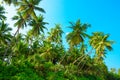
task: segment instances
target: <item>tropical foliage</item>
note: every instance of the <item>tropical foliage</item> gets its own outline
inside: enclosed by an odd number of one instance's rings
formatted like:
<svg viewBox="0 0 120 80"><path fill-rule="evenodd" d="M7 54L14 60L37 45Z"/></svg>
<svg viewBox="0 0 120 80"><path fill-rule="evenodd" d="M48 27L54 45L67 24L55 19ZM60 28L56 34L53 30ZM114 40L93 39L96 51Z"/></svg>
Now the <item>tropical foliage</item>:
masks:
<svg viewBox="0 0 120 80"><path fill-rule="evenodd" d="M15 6L16 10L16 14L13 16L12 20L16 21L15 22L13 26L18 28L14 34L11 33L12 28L9 27L5 20L6 20L5 11L4 6L0 5L0 80L120 80L120 70L119 68L118 72L113 68L109 71L104 61L104 59L107 53L112 50L112 45L115 41L109 40L110 35L106 34L103 32L93 32L91 36L90 32L89 35L87 31L91 25L87 23L81 23L80 19L75 22L70 22L70 26L71 32L68 33L64 39L63 35L65 35L65 33L62 29L61 25L56 23L55 27L50 28L52 29L47 28L48 22L46 22L45 23L43 15L39 12L45 13L45 10L39 6L41 0L3 0L2 3ZM28 32L21 33L19 29L28 29ZM68 45L64 43L65 38ZM69 47L64 47L67 45Z"/></svg>

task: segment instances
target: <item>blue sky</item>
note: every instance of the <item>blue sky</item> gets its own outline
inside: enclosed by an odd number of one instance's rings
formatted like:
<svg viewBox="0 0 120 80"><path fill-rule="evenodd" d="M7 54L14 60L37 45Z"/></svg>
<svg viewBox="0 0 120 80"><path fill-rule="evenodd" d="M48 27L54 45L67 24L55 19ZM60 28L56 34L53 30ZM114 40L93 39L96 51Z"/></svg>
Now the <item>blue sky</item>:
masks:
<svg viewBox="0 0 120 80"><path fill-rule="evenodd" d="M71 21L75 22L76 20L80 19L82 23L89 23L93 26L92 27L88 29L88 33L89 33L97 31L101 31L105 33L109 33L110 35L110 39L115 41L115 45L114 43L113 48L114 50L112 52L108 52L106 59L105 57L105 62L109 69L112 68L116 68L116 69L120 68L120 46L120 42L119 38L120 38L119 32L120 24L120 1L118 0L42 0L40 6L45 9L46 13L45 15L44 13L45 21L49 22L48 28L54 27L54 24L58 23L61 24L62 28L64 31L66 33L70 31L68 28L65 27L69 26L69 23L67 22ZM11 17L12 16L11 14L14 14L14 9L9 7L7 7L7 11L10 11L10 15L9 13L7 16ZM9 18L8 22L11 22L10 24L14 24L13 23Z"/></svg>

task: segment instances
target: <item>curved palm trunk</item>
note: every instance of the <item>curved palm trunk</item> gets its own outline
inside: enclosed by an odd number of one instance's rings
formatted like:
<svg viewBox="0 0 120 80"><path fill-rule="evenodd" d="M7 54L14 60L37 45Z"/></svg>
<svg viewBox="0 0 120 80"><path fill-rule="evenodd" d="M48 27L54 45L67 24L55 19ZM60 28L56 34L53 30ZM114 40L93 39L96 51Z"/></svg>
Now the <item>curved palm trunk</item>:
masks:
<svg viewBox="0 0 120 80"><path fill-rule="evenodd" d="M80 69L81 71L87 62L87 59L83 64L83 66L82 64ZM79 63L79 65L80 65L80 64Z"/></svg>
<svg viewBox="0 0 120 80"><path fill-rule="evenodd" d="M79 60L85 56L83 55L79 57L72 63L74 64Z"/></svg>
<svg viewBox="0 0 120 80"><path fill-rule="evenodd" d="M78 67L81 63L87 56L85 54L85 58L84 56L78 64ZM93 47L88 53L87 55L90 55L92 53ZM84 62L84 64L85 64L85 63Z"/></svg>
<svg viewBox="0 0 120 80"><path fill-rule="evenodd" d="M64 60L66 56L66 54L65 54L62 59L59 63L61 64Z"/></svg>
<svg viewBox="0 0 120 80"><path fill-rule="evenodd" d="M15 38L16 34L19 33L20 28L19 27L15 33L13 38Z"/></svg>

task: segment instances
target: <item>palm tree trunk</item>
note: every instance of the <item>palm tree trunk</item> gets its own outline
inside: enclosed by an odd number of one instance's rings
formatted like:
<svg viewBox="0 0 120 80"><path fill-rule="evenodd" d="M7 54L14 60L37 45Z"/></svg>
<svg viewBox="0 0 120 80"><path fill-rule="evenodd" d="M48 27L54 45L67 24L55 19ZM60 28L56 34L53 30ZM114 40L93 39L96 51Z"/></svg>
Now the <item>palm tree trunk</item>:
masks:
<svg viewBox="0 0 120 80"><path fill-rule="evenodd" d="M85 55L83 55L79 57L72 63L74 64L79 60L82 58L84 58ZM84 45L83 41L81 47L80 51L83 50ZM82 51L81 53L83 53Z"/></svg>
<svg viewBox="0 0 120 80"><path fill-rule="evenodd" d="M72 63L74 64L83 57L85 56L83 55L79 57Z"/></svg>
<svg viewBox="0 0 120 80"><path fill-rule="evenodd" d="M86 63L88 61L86 60L83 64L83 66L82 64L80 70L82 70L82 69Z"/></svg>
<svg viewBox="0 0 120 80"><path fill-rule="evenodd" d="M78 67L81 63L87 56L85 54L85 58L84 56L78 64ZM87 55L90 55L92 53L93 47L88 53Z"/></svg>
<svg viewBox="0 0 120 80"><path fill-rule="evenodd" d="M13 39L15 37L17 33L19 33L20 28L18 27L16 32L15 33Z"/></svg>
<svg viewBox="0 0 120 80"><path fill-rule="evenodd" d="M59 63L61 64L66 56L66 54L65 54Z"/></svg>

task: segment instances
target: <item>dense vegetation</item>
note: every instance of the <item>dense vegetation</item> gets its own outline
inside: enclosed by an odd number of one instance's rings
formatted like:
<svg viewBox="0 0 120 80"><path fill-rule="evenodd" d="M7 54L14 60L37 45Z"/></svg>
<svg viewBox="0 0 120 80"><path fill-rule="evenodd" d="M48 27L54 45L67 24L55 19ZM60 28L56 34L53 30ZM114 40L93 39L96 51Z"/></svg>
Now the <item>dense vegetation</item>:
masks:
<svg viewBox="0 0 120 80"><path fill-rule="evenodd" d="M88 34L87 33L87 29L92 25L84 23L83 22L82 24L80 20L78 20L74 23L75 22L70 22L70 24L69 28L71 28L71 32L69 32L66 36L66 40L68 44L69 48L67 49L63 46L68 45L65 43L63 43L63 39L62 35L64 35L64 33L60 25L56 24L45 36L45 34L47 27L45 26L49 24L46 22L44 22L44 18L42 14L40 13L45 13L44 9L38 6L41 0L3 0L2 4L3 3L7 5L11 6L12 3L16 9L16 13L12 20L15 20L14 26L18 28L14 34L11 33L12 28L10 28L8 24L6 22L7 17L5 16L6 12L3 5L0 5L0 80L120 80L120 70L118 70L118 74L113 67L110 72L104 62L104 59L107 53L112 50L112 45L114 42L108 39L110 34L106 34L102 32L93 32L92 35ZM25 33L20 33L20 29L24 29L29 29L29 31ZM37 15L36 13L37 10Z"/></svg>

